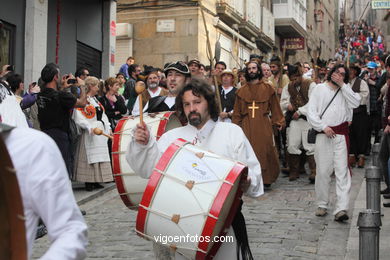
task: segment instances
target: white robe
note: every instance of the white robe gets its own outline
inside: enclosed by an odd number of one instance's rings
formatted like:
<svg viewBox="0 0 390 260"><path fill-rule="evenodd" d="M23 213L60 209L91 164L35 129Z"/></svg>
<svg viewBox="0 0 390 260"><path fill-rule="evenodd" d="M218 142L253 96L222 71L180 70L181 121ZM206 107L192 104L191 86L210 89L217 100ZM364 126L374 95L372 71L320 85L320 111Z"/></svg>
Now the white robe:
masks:
<svg viewBox="0 0 390 260"><path fill-rule="evenodd" d="M348 168L348 154L345 136L337 134L334 138L329 138L324 134L318 134L316 140L315 146L316 178L315 187L317 206L323 208L327 208L329 201L329 187L331 179L331 175L334 169L336 180L336 201L333 214L337 214L340 210L348 210L349 206L349 192L351 185L351 178ZM337 95L328 108L321 119L320 116L336 92L326 83L317 85L312 94L309 101L307 118L309 122L316 131L322 131L329 126L337 126L345 122L352 121L352 117L353 109L359 106L361 98L359 94L354 92L348 85L344 84Z"/></svg>
<svg viewBox="0 0 390 260"><path fill-rule="evenodd" d="M260 164L249 142L240 127L234 124L221 122L215 122L210 120L199 130L190 124L169 131L163 135L157 143L152 134L146 146L139 144L133 139L130 143L126 154L126 158L133 170L143 178L149 178L155 166L163 153L174 140L181 138L200 146L219 155L227 157L241 162L248 166L248 175L251 179L251 184L245 195L253 197L260 197L264 192ZM236 243L223 243L214 259L232 259L236 254ZM231 226L227 235L234 235ZM182 258L176 253L175 258L178 259Z"/></svg>
<svg viewBox="0 0 390 260"><path fill-rule="evenodd" d="M35 237L39 218L41 218L47 227L48 235L51 245L47 252L42 256L41 260L50 260L55 259L68 260L83 259L86 257L87 235L87 226L85 223L75 200L63 158L56 144L50 137L43 133L32 129L18 127L7 133L4 134L5 143L15 168L23 203L28 251L28 260L30 258Z"/></svg>

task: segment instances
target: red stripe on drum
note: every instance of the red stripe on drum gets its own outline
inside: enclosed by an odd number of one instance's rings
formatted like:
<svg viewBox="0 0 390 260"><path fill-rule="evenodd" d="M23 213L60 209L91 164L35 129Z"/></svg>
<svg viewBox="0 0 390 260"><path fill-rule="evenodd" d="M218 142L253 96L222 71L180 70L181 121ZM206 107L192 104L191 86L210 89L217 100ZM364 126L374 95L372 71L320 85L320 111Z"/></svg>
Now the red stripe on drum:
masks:
<svg viewBox="0 0 390 260"><path fill-rule="evenodd" d="M138 211L136 223L136 228L139 232L144 233L145 226L147 214L147 210L143 207L149 207L155 191L160 181L162 174L154 170L149 180L146 188L145 189Z"/></svg>
<svg viewBox="0 0 390 260"><path fill-rule="evenodd" d="M157 134L156 136L156 140L157 140L165 133L166 127L168 123L170 116L175 112L166 112L163 116L161 120L160 121L158 128Z"/></svg>
<svg viewBox="0 0 390 260"><path fill-rule="evenodd" d="M144 192L138 211L136 223L136 228L139 232L144 233L145 226L147 214L147 210L143 207L149 207L151 202L153 198L161 178L162 174L157 171L153 171L153 172L149 180ZM187 142L182 139L176 139L167 149L163 154L155 167L158 170L164 172L170 161L175 153Z"/></svg>
<svg viewBox="0 0 390 260"><path fill-rule="evenodd" d="M113 173L117 189L119 194L123 194L127 193L124 183L123 184L122 176L117 174L123 173L122 172L120 167L120 163L119 156L120 158L119 150L121 146L121 139L122 135L118 134L114 134L114 137L112 143L112 155L113 169ZM114 133L122 131L124 126L127 121L128 117L124 118L122 118L118 123L115 129ZM128 195L120 195L121 198L125 205L130 208L133 208L138 205L133 205L127 196Z"/></svg>
<svg viewBox="0 0 390 260"><path fill-rule="evenodd" d="M222 209L222 207L225 202L227 197L232 190L233 186L227 183L223 183L216 197L210 210L209 215L211 215L218 218ZM223 226L218 236L224 235L226 228L230 227L239 205L240 199L242 192L240 188L238 187L232 206ZM230 183L235 183L240 176L241 172L246 177L247 169L244 165L240 164L236 164L231 170L225 179L227 181ZM214 229L217 222L217 220L209 216L208 216L204 227L201 236L205 237L207 236L211 238ZM217 243L214 243L212 247L208 253L206 259L211 259L211 256L215 255L221 245L221 241ZM207 252L209 244L205 239L203 243L199 243L198 248L202 250ZM203 252L197 250L196 259L204 259L205 257Z"/></svg>

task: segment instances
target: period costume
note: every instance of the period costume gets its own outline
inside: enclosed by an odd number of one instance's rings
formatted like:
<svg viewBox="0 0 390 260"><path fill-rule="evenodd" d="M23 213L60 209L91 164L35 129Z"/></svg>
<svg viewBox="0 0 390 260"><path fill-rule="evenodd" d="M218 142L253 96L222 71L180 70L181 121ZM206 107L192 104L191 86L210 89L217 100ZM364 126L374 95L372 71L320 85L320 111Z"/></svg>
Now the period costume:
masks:
<svg viewBox="0 0 390 260"><path fill-rule="evenodd" d="M175 111L175 101L176 97L170 96L158 96L151 98L147 104L145 106L144 111L149 113L153 113L165 111Z"/></svg>
<svg viewBox="0 0 390 260"><path fill-rule="evenodd" d="M146 146L139 144L133 139L130 143L126 154L126 158L134 171L144 178L149 178L157 162L163 153L172 142L178 138L182 138L215 153L241 162L248 166L249 170L248 175L251 179L251 184L246 195L253 197L257 197L263 194L263 186L260 165L247 139L241 129L233 124L209 120L200 130L189 124L183 127L176 128L167 132L156 142L154 137L150 136L149 142ZM232 259L237 253L237 240L233 243L223 243L214 259ZM243 232L243 230L236 230L233 223L228 232L228 235L234 235L238 232ZM241 210L236 215L235 219L242 217ZM241 246L241 250L246 248L242 245L243 241L238 241ZM182 256L176 254L175 259L182 259Z"/></svg>
<svg viewBox="0 0 390 260"><path fill-rule="evenodd" d="M227 88L226 88L222 86L220 87L219 88L220 93L221 107L223 112L232 113L234 108L234 104L236 96L236 92L237 90L235 87L231 86ZM231 118L226 118L222 121L227 122L231 122Z"/></svg>
<svg viewBox="0 0 390 260"><path fill-rule="evenodd" d="M368 130L369 120L368 112L369 110L369 89L367 83L356 76L355 78L350 81L350 85L355 93L359 93L361 99L359 107L353 109L353 116L352 123L349 128L350 132L349 136L350 138L350 142L349 161L351 166L354 166L356 160L358 157L358 166L362 168L364 167L365 156L364 156L368 148L367 137L369 134Z"/></svg>
<svg viewBox="0 0 390 260"><path fill-rule="evenodd" d="M232 122L240 126L250 142L261 165L263 181L266 185L271 184L276 181L279 174L279 162L273 135L273 126L279 127L284 125L284 119L277 96L272 86L261 79L258 84L251 84L250 82L245 85L236 92L236 98L233 115Z"/></svg>
<svg viewBox="0 0 390 260"><path fill-rule="evenodd" d="M299 165L300 161L301 147L305 150L309 167L311 172L309 178L311 182L314 182L316 173L316 169L314 157L314 144L309 144L307 141L307 137L308 131L311 127L307 120L307 109L309 98L316 85L311 79L302 79L299 81L292 81L283 89L280 102L282 110L285 115L290 113L290 118L296 111L300 117L296 120L291 119L289 127L287 131L288 139L287 150L289 154L290 180L294 180L299 177ZM292 105L294 111L288 111L288 105Z"/></svg>
<svg viewBox="0 0 390 260"><path fill-rule="evenodd" d="M310 97L307 116L308 121L315 130L321 133L317 134L315 146L316 176L315 188L317 204L319 208L327 209L329 201L329 187L333 170L336 176L336 192L337 196L334 211L334 215L339 212L348 210L349 198L349 193L351 185L351 177L348 165L348 122L352 121L352 110L360 105L360 95L356 93L347 85L344 83L339 92L335 95L336 91L327 83L317 85ZM327 127L331 127L336 134L335 138L328 138L322 131ZM326 110L325 109L334 96L335 97L333 101ZM324 110L325 112L321 118L320 117Z"/></svg>
<svg viewBox="0 0 390 260"><path fill-rule="evenodd" d="M110 161L110 156L107 143L107 137L93 134L93 129L96 128L102 129L104 133L109 134L110 132L110 124L102 106L95 97L88 97L88 104L83 108L78 108L74 110L73 118L77 126L79 126L82 130L81 138L78 146L76 159L75 162L75 166L74 179L77 181L89 183L109 182L113 181L112 171Z"/></svg>
<svg viewBox="0 0 390 260"><path fill-rule="evenodd" d="M153 92L149 90L151 89L146 89L146 90L142 92L142 106L144 109L144 111L146 111L145 108L146 105L150 99L155 97L162 96L167 96L169 91L160 87L156 87L158 88L156 92ZM135 116L138 116L139 114L139 98L138 96L135 103L131 114Z"/></svg>

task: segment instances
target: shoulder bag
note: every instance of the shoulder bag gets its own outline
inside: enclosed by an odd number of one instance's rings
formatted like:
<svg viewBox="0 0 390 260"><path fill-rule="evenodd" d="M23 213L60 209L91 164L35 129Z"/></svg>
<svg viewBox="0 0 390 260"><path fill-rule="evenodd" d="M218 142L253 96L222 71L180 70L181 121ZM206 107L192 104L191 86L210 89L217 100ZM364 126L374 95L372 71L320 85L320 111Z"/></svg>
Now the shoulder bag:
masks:
<svg viewBox="0 0 390 260"><path fill-rule="evenodd" d="M308 130L307 142L310 144L314 144L316 140L316 137L319 132L312 128ZM322 117L327 109L333 101L336 96L340 90L342 88L339 88L333 97L324 110L320 116L320 119L322 119Z"/></svg>

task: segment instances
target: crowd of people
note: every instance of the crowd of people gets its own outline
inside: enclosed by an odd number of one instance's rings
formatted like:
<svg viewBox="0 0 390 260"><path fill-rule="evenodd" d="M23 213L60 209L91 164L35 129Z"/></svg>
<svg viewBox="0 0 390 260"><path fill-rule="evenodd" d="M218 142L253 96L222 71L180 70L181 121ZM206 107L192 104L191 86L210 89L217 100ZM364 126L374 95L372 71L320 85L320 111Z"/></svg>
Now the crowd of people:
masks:
<svg viewBox="0 0 390 260"><path fill-rule="evenodd" d="M49 63L42 69L40 78L25 87L23 77L6 66L2 67L0 89L0 110L1 122L17 128L34 128L43 132L55 142L61 155L65 164L61 164L60 170L67 173L69 179L84 183L87 191L103 188L105 183L113 181L111 154L112 140L106 137L112 135L119 120L125 116L139 116L141 106L144 113L175 111L185 126L168 132L157 142L146 125L138 124L126 155L129 164L144 178L149 178L153 168L164 150L172 140L181 137L195 144L246 163L249 168L248 178L242 187L248 196L258 197L274 183L281 172L288 175L289 181L295 181L303 175L305 162L309 165L308 181L315 185L317 208L315 215L321 217L326 215L329 205L329 187L333 173L336 177L336 201L333 214L336 221L348 220L349 194L351 183L351 169L356 166L364 168L366 156L370 154L372 142L382 144L383 170L387 186L382 192L386 198L390 198L389 168L390 98L390 57L386 50L382 32L363 23L352 24L341 39L339 49L334 58L327 61L318 58L314 63L300 62L284 65L279 57L275 56L265 62L260 55L252 55L242 70L228 68L223 61L217 62L213 68L204 65L197 59L167 63L161 68L136 65L134 57L129 57L115 76L102 80L89 74L88 68L78 68L74 76L70 73L62 74L57 64ZM237 246L243 259L250 259L251 255L247 238L237 235L237 230L245 226L242 214L239 210L229 231L238 237ZM78 222L79 242L85 244L85 225L75 203L72 199L66 207L74 213L61 223L65 225L71 221ZM136 86L138 81L143 81L147 87L141 94L137 95ZM156 256L166 254L165 249L155 245ZM31 136L44 142L48 138L34 132ZM221 247L221 256L232 253L228 247ZM8 144L12 154L14 142L9 134ZM37 212L49 226L52 220ZM37 158L45 158L45 154L37 154ZM83 255L82 249L78 248L78 254ZM389 208L390 202L383 205ZM384 133L381 140L381 128Z"/></svg>

